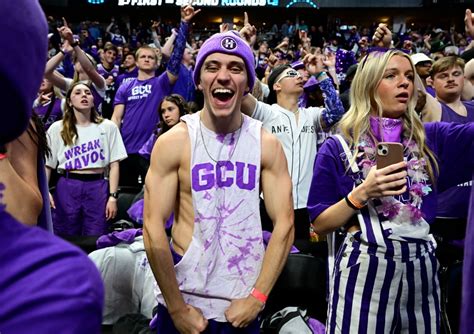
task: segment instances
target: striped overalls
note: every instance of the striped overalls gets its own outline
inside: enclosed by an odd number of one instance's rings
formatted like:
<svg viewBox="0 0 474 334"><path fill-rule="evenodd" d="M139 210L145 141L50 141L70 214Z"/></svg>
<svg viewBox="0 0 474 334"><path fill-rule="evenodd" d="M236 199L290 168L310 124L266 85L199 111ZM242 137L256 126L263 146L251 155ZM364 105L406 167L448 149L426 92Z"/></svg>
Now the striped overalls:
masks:
<svg viewBox="0 0 474 334"><path fill-rule="evenodd" d="M414 226L409 222L399 225L386 220L376 209L380 202L372 199L367 206L358 213L358 219L361 230L354 233L347 233L343 243L336 254L332 253L334 262L330 265L329 302L327 325L327 333L438 333L440 321L440 294L437 274L438 264L435 254L436 243L429 233L429 225L424 221ZM351 156L346 144L339 138L349 160ZM353 172L359 172L355 162L351 167Z"/></svg>

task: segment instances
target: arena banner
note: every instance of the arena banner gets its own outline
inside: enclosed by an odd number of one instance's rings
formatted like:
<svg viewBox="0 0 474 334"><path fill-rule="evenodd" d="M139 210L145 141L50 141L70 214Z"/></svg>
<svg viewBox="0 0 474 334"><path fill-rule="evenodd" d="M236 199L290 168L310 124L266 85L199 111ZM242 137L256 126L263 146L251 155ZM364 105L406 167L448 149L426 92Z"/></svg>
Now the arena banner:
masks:
<svg viewBox="0 0 474 334"><path fill-rule="evenodd" d="M283 7L287 8L294 7L300 7L319 8L318 0L194 0L192 5L199 7ZM181 6L190 2L186 0L117 0L118 6L153 6L172 5ZM96 0L88 0L91 1L98 1Z"/></svg>

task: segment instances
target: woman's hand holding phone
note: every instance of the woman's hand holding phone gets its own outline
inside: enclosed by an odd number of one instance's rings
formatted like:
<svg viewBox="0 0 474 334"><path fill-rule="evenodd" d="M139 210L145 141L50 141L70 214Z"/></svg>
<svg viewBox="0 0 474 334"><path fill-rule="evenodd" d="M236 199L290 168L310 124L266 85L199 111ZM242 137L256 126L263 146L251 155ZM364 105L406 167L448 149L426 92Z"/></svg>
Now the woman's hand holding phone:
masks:
<svg viewBox="0 0 474 334"><path fill-rule="evenodd" d="M356 199L361 202L365 202L371 199L389 196L396 196L405 193L407 187L406 182L407 173L406 169L407 165L405 161L402 161L377 170L375 165L370 170L364 182L355 188L352 193L355 198Z"/></svg>

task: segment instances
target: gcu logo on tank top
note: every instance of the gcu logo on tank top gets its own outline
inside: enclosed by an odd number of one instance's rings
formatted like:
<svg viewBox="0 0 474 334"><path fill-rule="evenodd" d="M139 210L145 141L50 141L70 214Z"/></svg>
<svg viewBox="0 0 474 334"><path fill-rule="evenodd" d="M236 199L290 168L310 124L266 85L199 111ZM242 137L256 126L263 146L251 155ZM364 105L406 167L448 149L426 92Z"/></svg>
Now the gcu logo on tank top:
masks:
<svg viewBox="0 0 474 334"><path fill-rule="evenodd" d="M229 161L219 161L216 163L206 163L196 164L192 169L192 189L197 192L207 190L215 187L219 188L228 187L235 185L240 189L251 190L255 189L256 181L256 174L257 166L253 164L235 161L235 164Z"/></svg>

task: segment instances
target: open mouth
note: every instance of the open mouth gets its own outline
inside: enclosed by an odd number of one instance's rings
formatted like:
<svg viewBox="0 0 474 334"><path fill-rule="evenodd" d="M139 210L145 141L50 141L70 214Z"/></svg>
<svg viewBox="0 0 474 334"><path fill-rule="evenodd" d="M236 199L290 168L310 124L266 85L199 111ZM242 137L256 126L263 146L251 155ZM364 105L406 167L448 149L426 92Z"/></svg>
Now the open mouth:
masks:
<svg viewBox="0 0 474 334"><path fill-rule="evenodd" d="M409 97L409 94L406 92L402 92L404 93L400 93L394 97L400 101L404 102L408 101Z"/></svg>
<svg viewBox="0 0 474 334"><path fill-rule="evenodd" d="M220 102L225 103L231 100L232 98L235 94L232 90L224 88L217 88L212 91L212 96L217 100Z"/></svg>

